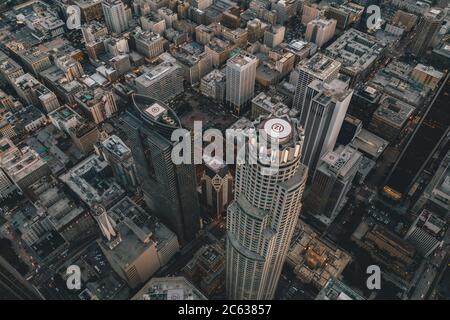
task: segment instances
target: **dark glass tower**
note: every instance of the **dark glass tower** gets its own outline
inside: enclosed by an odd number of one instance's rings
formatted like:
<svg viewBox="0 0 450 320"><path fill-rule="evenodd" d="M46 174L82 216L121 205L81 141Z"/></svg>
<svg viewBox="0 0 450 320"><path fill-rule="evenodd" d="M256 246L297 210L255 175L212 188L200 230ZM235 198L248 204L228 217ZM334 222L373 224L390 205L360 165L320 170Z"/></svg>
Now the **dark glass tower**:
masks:
<svg viewBox="0 0 450 320"><path fill-rule="evenodd" d="M199 208L195 170L194 165L176 165L172 162L171 153L175 143L169 139L174 129L181 128L181 123L174 111L163 103L146 96L133 95L134 110L126 112L121 118L118 123L126 137L125 142L131 149L135 162L138 180L144 195L145 202L158 218L178 235L179 242L183 245L194 239L200 227Z"/></svg>

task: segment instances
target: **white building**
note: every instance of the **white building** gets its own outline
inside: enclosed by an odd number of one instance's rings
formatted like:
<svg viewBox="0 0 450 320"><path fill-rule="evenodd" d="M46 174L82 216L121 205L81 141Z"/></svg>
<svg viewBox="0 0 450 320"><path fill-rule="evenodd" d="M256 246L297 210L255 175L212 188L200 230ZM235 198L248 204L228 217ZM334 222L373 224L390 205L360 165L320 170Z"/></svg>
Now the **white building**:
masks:
<svg viewBox="0 0 450 320"><path fill-rule="evenodd" d="M305 118L304 126L305 130L305 142L302 157L302 163L309 167L312 172L315 168L320 158L326 153L333 150L353 93L353 90L348 89L348 84L338 79L336 79L328 83L317 80L315 80L309 85L306 93L304 114Z"/></svg>
<svg viewBox="0 0 450 320"><path fill-rule="evenodd" d="M317 53L312 57L299 63L294 71L296 71L298 75L294 77L296 81L295 86L295 92L293 102L293 108L301 111L300 121L303 126L306 119L306 114L303 110L309 107L305 103L305 97L308 86L313 80L319 80L327 83L332 81L333 79L337 78L341 64L341 63L326 56L320 53Z"/></svg>
<svg viewBox="0 0 450 320"><path fill-rule="evenodd" d="M128 17L124 3L120 0L103 0L102 5L104 15L106 24L109 31L116 33L120 33L124 31L129 28L128 21Z"/></svg>
<svg viewBox="0 0 450 320"><path fill-rule="evenodd" d="M256 70L258 63L258 59L254 56L243 51L226 61L227 62L226 69L226 101L233 109L236 114L240 114L242 107L251 100L254 94L255 81L256 75Z"/></svg>
<svg viewBox="0 0 450 320"><path fill-rule="evenodd" d="M233 300L248 299L268 300L273 298L290 244L301 206L301 200L308 170L299 162L303 143L303 131L296 120L285 116L274 115L255 124L255 129L260 129L272 138L278 138L280 149L275 159L278 159L279 169L274 171L262 163L237 165L234 201L228 206L227 221L226 293L228 298Z"/></svg>
<svg viewBox="0 0 450 320"><path fill-rule="evenodd" d="M358 170L362 158L362 154L352 147L348 146L340 146L334 151L330 151L323 156L314 174L311 190L305 202L305 208L309 213L314 215L326 226L330 225L342 208L346 201L346 196L351 186L351 184Z"/></svg>
<svg viewBox="0 0 450 320"><path fill-rule="evenodd" d="M337 21L334 19L317 19L310 21L307 25L306 33L305 38L309 41L314 43L320 48L326 43L333 38L336 28Z"/></svg>

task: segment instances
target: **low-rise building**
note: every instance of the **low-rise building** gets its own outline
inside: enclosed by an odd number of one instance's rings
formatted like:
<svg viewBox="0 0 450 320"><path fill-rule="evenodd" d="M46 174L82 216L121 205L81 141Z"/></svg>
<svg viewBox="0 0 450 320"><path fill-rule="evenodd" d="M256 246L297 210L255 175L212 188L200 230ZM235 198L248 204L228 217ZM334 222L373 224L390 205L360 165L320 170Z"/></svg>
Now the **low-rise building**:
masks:
<svg viewBox="0 0 450 320"><path fill-rule="evenodd" d="M369 130L386 140L393 142L398 136L416 109L412 106L388 95L384 95L380 100L380 105L373 115L369 128Z"/></svg>
<svg viewBox="0 0 450 320"><path fill-rule="evenodd" d="M157 278L155 277L148 282L131 300L207 300L207 298L192 284L184 277L175 277Z"/></svg>
<svg viewBox="0 0 450 320"><path fill-rule="evenodd" d="M342 278L342 273L345 269L352 259L350 255L343 250L321 239L315 231L308 225L299 221L294 234L287 256L287 262L294 270L295 275L303 282L312 285L318 289L324 288L330 279L335 278L339 279Z"/></svg>

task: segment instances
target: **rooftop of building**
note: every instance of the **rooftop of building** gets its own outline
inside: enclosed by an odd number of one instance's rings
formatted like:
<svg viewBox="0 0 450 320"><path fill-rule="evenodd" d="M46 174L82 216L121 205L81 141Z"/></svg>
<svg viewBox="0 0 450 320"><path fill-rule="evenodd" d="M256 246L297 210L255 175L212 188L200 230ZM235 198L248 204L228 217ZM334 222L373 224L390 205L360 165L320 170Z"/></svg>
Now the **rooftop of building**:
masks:
<svg viewBox="0 0 450 320"><path fill-rule="evenodd" d="M232 57L227 61L227 66L230 66L243 67L247 65L256 61L257 61L257 58L253 55L244 51L240 51L239 53Z"/></svg>
<svg viewBox="0 0 450 320"><path fill-rule="evenodd" d="M449 204L450 204L450 151L447 155L447 165L445 168L445 161L443 161L442 172L438 179L438 180L432 191L434 195L438 197L442 200Z"/></svg>
<svg viewBox="0 0 450 320"><path fill-rule="evenodd" d="M164 40L164 38L160 35L149 30L143 30L139 28L137 28L132 34L135 39L142 41L148 44L151 42L159 40Z"/></svg>
<svg viewBox="0 0 450 320"><path fill-rule="evenodd" d="M431 66L427 66L422 64L418 64L414 69L425 73L430 76L435 78L440 79L444 77L444 73L437 70Z"/></svg>
<svg viewBox="0 0 450 320"><path fill-rule="evenodd" d="M357 135L353 143L355 147L362 152L365 153L374 158L378 158L383 152L386 148L388 146L389 142L363 128Z"/></svg>
<svg viewBox="0 0 450 320"><path fill-rule="evenodd" d="M374 117L378 118L390 123L394 126L399 127L403 126L403 125L413 113L415 109L415 107L403 102L398 99L388 95L383 95L380 101L380 105L374 113Z"/></svg>
<svg viewBox="0 0 450 320"><path fill-rule="evenodd" d="M188 42L190 43L185 43L171 50L172 55L176 58L178 62L190 66L195 66L201 59L205 57L204 50L204 46L198 43L194 42Z"/></svg>
<svg viewBox="0 0 450 320"><path fill-rule="evenodd" d="M181 127L181 122L176 113L171 108L161 101L152 98L144 95L132 94L132 100L134 105L143 118L153 124L155 124L159 127L163 129L173 129Z"/></svg>
<svg viewBox="0 0 450 320"><path fill-rule="evenodd" d="M101 143L104 148L114 155L119 158L122 158L131 154L131 150L128 147L120 138L115 135L113 135L108 138L102 141Z"/></svg>
<svg viewBox="0 0 450 320"><path fill-rule="evenodd" d="M103 252L98 243L94 242L80 252L80 254L76 256L75 260L71 259L67 260L66 265L78 265L82 271L83 290L78 295L79 299L84 300L91 300L128 299L129 295L129 291L124 280L120 276L115 273ZM65 274L66 268L62 268L64 272L62 275L63 279L68 275Z"/></svg>
<svg viewBox="0 0 450 320"><path fill-rule="evenodd" d="M359 73L371 66L374 61L379 58L386 45L378 40L373 36L351 28L345 32L345 33L329 46L327 47L325 53L333 57L343 63L342 67L347 69L354 73Z"/></svg>
<svg viewBox="0 0 450 320"><path fill-rule="evenodd" d="M115 182L109 167L106 161L102 161L96 154L90 156L70 169L68 172L60 176L59 179L68 185L71 190L76 194L85 202L90 205L97 203L103 204L106 207L112 204L124 195L125 191Z"/></svg>
<svg viewBox="0 0 450 320"><path fill-rule="evenodd" d="M99 4L103 1L101 0L71 0L77 5L81 7L79 8L88 8L94 5Z"/></svg>
<svg viewBox="0 0 450 320"><path fill-rule="evenodd" d="M325 79L329 77L331 73L335 73L341 66L341 63L321 53L318 53L313 56L307 60L302 61L298 64L297 69L305 71L312 74L315 78L320 79Z"/></svg>
<svg viewBox="0 0 450 320"><path fill-rule="evenodd" d="M268 112L269 113L271 113L277 110L284 109L288 112L290 108L287 105L283 103L284 97L278 95L274 95L263 92L261 92L256 96L252 99L252 103L262 108Z"/></svg>
<svg viewBox="0 0 450 320"><path fill-rule="evenodd" d="M376 75L369 83L370 86L375 87L391 95L403 100L416 107L420 106L424 98L428 93L429 89L413 81L407 81L400 79L392 73L388 73L389 71L384 70L380 70Z"/></svg>
<svg viewBox="0 0 450 320"><path fill-rule="evenodd" d="M326 285L319 293L315 299L318 300L365 300L364 297L359 294L346 285L342 282L333 277L329 279Z"/></svg>
<svg viewBox="0 0 450 320"><path fill-rule="evenodd" d="M225 73L217 69L213 69L213 70L202 78L202 82L224 82L225 80Z"/></svg>
<svg viewBox="0 0 450 320"><path fill-rule="evenodd" d="M319 80L315 80L310 83L309 87L314 89L314 90L319 92L314 99L320 103L326 105L332 101L340 102L347 98L353 92L349 88L347 83L339 79L335 79L328 83Z"/></svg>
<svg viewBox="0 0 450 320"><path fill-rule="evenodd" d="M57 120L65 122L71 119L80 117L76 112L67 105L64 105L59 108L49 113L49 117L57 119Z"/></svg>
<svg viewBox="0 0 450 320"><path fill-rule="evenodd" d="M184 277L174 277L158 278L154 277L131 299L136 300L206 300L208 299Z"/></svg>
<svg viewBox="0 0 450 320"><path fill-rule="evenodd" d="M168 61L164 61L159 64L143 68L144 73L134 80L143 86L146 87L150 85L155 81L160 78L170 74L176 70L180 68L180 66L174 62Z"/></svg>
<svg viewBox="0 0 450 320"><path fill-rule="evenodd" d="M32 105L28 105L14 112L14 115L19 122L24 126L25 126L34 122L38 120L40 121L45 119L45 117L43 113L36 107Z"/></svg>
<svg viewBox="0 0 450 320"><path fill-rule="evenodd" d="M31 185L29 189L37 199L36 205L45 211L56 230L59 230L63 228L78 217L85 212L84 208L75 202L64 190L64 188L61 184L49 177L44 177Z"/></svg>
<svg viewBox="0 0 450 320"><path fill-rule="evenodd" d="M340 177L346 178L347 175L354 170L355 167L362 157L361 153L354 148L350 146L343 146L341 145L333 151L328 152L321 158L321 162L318 169L331 172L336 175Z"/></svg>
<svg viewBox="0 0 450 320"><path fill-rule="evenodd" d="M381 90L379 90L369 85L365 85L358 87L355 91L354 95L357 95L367 100L371 103L377 103L382 94Z"/></svg>
<svg viewBox="0 0 450 320"><path fill-rule="evenodd" d="M294 272L299 279L304 282L309 283L320 289L324 287L330 278L335 277L340 277L343 272L352 259L348 253L333 245L325 240L319 238L318 235L310 226L303 222L298 222L287 256L287 263L294 268Z"/></svg>

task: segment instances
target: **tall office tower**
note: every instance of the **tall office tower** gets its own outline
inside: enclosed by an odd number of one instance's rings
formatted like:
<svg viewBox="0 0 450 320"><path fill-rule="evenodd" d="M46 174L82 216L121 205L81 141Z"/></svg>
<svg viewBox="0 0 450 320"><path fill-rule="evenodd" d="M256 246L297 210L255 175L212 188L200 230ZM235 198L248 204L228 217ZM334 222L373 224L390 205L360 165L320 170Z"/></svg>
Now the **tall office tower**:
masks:
<svg viewBox="0 0 450 320"><path fill-rule="evenodd" d="M254 94L255 81L256 75L256 69L258 64L258 60L255 56L243 51L228 60L226 67L226 101L238 116L247 103L248 104Z"/></svg>
<svg viewBox="0 0 450 320"><path fill-rule="evenodd" d="M17 272L7 261L0 256L0 300L42 300L43 298L38 291Z"/></svg>
<svg viewBox="0 0 450 320"><path fill-rule="evenodd" d="M311 4L304 4L302 10L302 12L301 23L306 26L309 22L315 19L317 19L323 16L325 12L326 11L317 4L313 3Z"/></svg>
<svg viewBox="0 0 450 320"><path fill-rule="evenodd" d="M0 199L7 196L9 193L15 189L15 186L11 179L8 176L5 171L1 168L0 169Z"/></svg>
<svg viewBox="0 0 450 320"><path fill-rule="evenodd" d="M418 32L413 40L411 49L412 53L416 56L421 56L425 54L428 49L429 49L434 38L439 31L445 14L443 10L438 8L432 8L427 12L425 13L422 19L419 24L418 28Z"/></svg>
<svg viewBox="0 0 450 320"><path fill-rule="evenodd" d="M345 203L345 199L354 178L358 170L362 158L362 154L352 147L340 145L335 151L330 151L323 156L314 174L311 190L306 199L304 207L307 212L316 216L324 225L329 226L340 211Z"/></svg>
<svg viewBox="0 0 450 320"><path fill-rule="evenodd" d="M331 39L334 35L336 27L336 19L316 19L311 21L307 24L306 35L306 40L314 43L320 48Z"/></svg>
<svg viewBox="0 0 450 320"><path fill-rule="evenodd" d="M305 133L305 141L302 156L302 163L308 167L311 173L313 172L319 159L326 153L333 150L349 104L353 93L348 87L348 83L344 82L339 79L335 79L329 83L315 80L308 86L305 98L305 107L304 111L305 119L304 125Z"/></svg>
<svg viewBox="0 0 450 320"><path fill-rule="evenodd" d="M296 70L298 73L298 79L296 84L293 102L293 108L299 110L300 110L300 123L304 126L306 119L306 112L303 112L304 108L308 108L304 101L306 92L309 84L314 80L320 80L328 83L337 78L341 64L341 63L326 56L320 53L318 53L308 60L301 61L297 66Z"/></svg>
<svg viewBox="0 0 450 320"><path fill-rule="evenodd" d="M138 184L136 168L131 151L119 137L112 135L112 136L99 143L99 150L105 160L106 160L113 170L114 176L121 185L128 190L134 190Z"/></svg>
<svg viewBox="0 0 450 320"><path fill-rule="evenodd" d="M285 26L275 25L267 29L264 33L264 43L267 47L273 48L277 46L283 42L285 33Z"/></svg>
<svg viewBox="0 0 450 320"><path fill-rule="evenodd" d="M184 164L176 165L172 162L171 155L172 150L176 143L171 140L171 134L176 129L181 128L181 124L175 112L163 103L146 96L138 95L133 95L134 110L123 114L117 124L126 137L122 137L124 141L131 149L138 173L138 179L144 195L144 199L147 205L164 224L176 233L181 244L185 244L194 239L200 227L199 208L195 170L194 165Z"/></svg>
<svg viewBox="0 0 450 320"><path fill-rule="evenodd" d="M134 80L134 83L137 93L148 96L150 96L157 100L166 101L181 93L184 89L183 84L183 70L179 64L173 61L165 61L159 64L149 67L145 67L142 74Z"/></svg>
<svg viewBox="0 0 450 320"><path fill-rule="evenodd" d="M119 33L125 31L128 27L128 19L126 9L124 3L120 0L103 0L102 5L104 15L107 28L110 32Z"/></svg>
<svg viewBox="0 0 450 320"><path fill-rule="evenodd" d="M208 213L214 218L220 217L225 212L228 205L232 199L232 191L233 177L228 167L221 158L205 158L205 168L201 180L202 191L201 198Z"/></svg>
<svg viewBox="0 0 450 320"><path fill-rule="evenodd" d="M301 207L301 200L307 176L307 168L300 163L300 158L303 142L303 131L296 120L284 115L273 114L267 118L255 122L256 131L264 130L268 137L278 138L280 144L276 159L279 159L279 170L269 175L264 172L269 168L258 161L257 165L248 163L237 166L234 201L229 205L227 213L227 246L226 269L226 291L229 299L272 299L274 295L291 240Z"/></svg>

